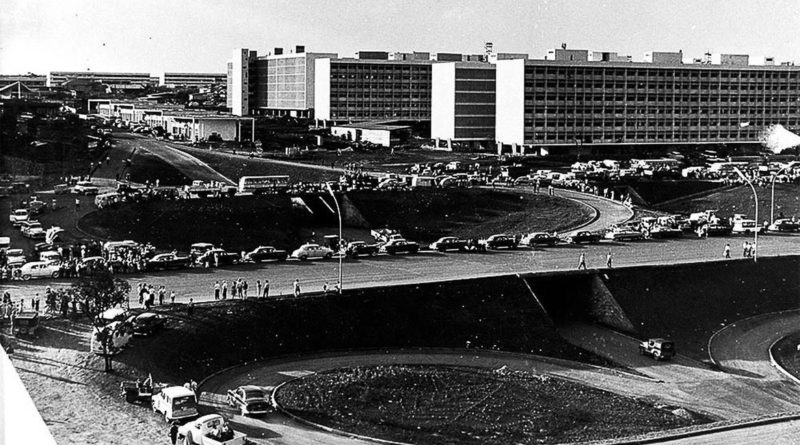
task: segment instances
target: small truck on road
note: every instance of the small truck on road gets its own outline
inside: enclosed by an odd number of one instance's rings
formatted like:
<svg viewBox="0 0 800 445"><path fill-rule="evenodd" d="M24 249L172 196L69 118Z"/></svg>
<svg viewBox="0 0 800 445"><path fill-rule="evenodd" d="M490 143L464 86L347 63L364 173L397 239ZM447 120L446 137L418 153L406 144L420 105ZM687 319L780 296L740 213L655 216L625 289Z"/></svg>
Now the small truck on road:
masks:
<svg viewBox="0 0 800 445"><path fill-rule="evenodd" d="M178 443L189 445L244 445L248 442L245 434L232 430L228 425L225 419L220 414L209 414L187 423L178 428Z"/></svg>
<svg viewBox="0 0 800 445"><path fill-rule="evenodd" d="M641 342L639 346L639 351L641 355L647 355L656 360L666 360L674 357L675 351L674 342L663 338L653 338Z"/></svg>

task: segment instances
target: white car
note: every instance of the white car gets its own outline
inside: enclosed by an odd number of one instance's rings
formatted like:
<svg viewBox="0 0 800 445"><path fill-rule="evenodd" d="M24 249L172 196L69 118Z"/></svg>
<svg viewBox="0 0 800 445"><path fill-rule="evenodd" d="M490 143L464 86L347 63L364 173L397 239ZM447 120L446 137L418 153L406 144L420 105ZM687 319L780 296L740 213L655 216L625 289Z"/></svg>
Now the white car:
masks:
<svg viewBox="0 0 800 445"><path fill-rule="evenodd" d="M32 278L58 278L60 273L60 269L58 265L42 261L36 261L34 262L30 262L23 265L20 270L20 275L23 280L29 280Z"/></svg>
<svg viewBox="0 0 800 445"><path fill-rule="evenodd" d="M39 260L44 262L57 264L61 262L62 258L58 251L44 251L39 253Z"/></svg>
<svg viewBox="0 0 800 445"><path fill-rule="evenodd" d="M152 408L154 412L163 414L167 422L174 420L186 419L198 416L196 396L190 389L180 386L163 388L160 392L152 396Z"/></svg>
<svg viewBox="0 0 800 445"><path fill-rule="evenodd" d="M23 265L28 261L24 254L23 249L6 249L7 264L11 267L19 267Z"/></svg>
<svg viewBox="0 0 800 445"><path fill-rule="evenodd" d="M34 239L35 238L45 238L45 232L40 222L36 221L29 221L31 220L21 223L21 232L23 236Z"/></svg>
<svg viewBox="0 0 800 445"><path fill-rule="evenodd" d="M304 261L310 258L331 258L334 253L332 249L312 243L307 243L292 252L291 257Z"/></svg>
<svg viewBox="0 0 800 445"><path fill-rule="evenodd" d="M742 218L734 221L732 231L733 234L751 234L755 232L762 233L763 231L763 226L758 226L755 220Z"/></svg>
<svg viewBox="0 0 800 445"><path fill-rule="evenodd" d="M80 181L74 186L70 190L72 194L93 195L97 195L99 192L99 188L90 181Z"/></svg>
<svg viewBox="0 0 800 445"><path fill-rule="evenodd" d="M13 226L19 226L23 222L28 220L30 216L28 211L25 209L17 209L10 214L9 219Z"/></svg>

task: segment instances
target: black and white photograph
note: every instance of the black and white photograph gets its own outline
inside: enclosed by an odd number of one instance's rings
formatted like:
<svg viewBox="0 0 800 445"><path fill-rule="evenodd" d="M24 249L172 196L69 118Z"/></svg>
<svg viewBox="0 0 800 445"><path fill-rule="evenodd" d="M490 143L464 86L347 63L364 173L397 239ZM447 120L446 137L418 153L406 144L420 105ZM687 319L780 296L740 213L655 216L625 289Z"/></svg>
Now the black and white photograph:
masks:
<svg viewBox="0 0 800 445"><path fill-rule="evenodd" d="M0 445L530 445L549 444L800 445L800 64L800 5L797 1L485 0L137 0L4 0L0 13Z"/></svg>

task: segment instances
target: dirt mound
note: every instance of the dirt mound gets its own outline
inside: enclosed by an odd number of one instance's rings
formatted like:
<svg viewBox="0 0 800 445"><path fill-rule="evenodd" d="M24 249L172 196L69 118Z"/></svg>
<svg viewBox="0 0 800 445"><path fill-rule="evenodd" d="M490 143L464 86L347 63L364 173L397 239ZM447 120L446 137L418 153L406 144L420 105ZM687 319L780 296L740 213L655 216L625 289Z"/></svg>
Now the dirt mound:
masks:
<svg viewBox="0 0 800 445"><path fill-rule="evenodd" d="M338 224L333 204L327 195L301 195L302 202L283 195L273 196L245 196L231 198L137 203L103 209L89 214L80 220L80 228L102 239L131 239L141 242L150 242L160 248L184 250L193 242L211 242L236 250L248 249L258 245L268 244L291 250L305 240L310 232L320 227L334 227ZM481 237L503 232L520 233L538 230L561 230L587 220L590 216L587 208L568 200L538 195L477 189L457 190L423 190L407 192L350 192L347 197L359 214L356 225L363 233L364 219L370 227L390 227L398 229L408 238L425 242L450 234L467 237Z"/></svg>
<svg viewBox="0 0 800 445"><path fill-rule="evenodd" d="M559 198L520 192L480 189L462 190L418 189L413 191L376 193L364 192L351 192L347 195L366 219L375 227L387 226L398 229L408 238L425 242L434 241L442 236L456 236L468 238L481 238L496 233L528 233L534 231L562 231L587 221L591 218L590 209L575 202Z"/></svg>
<svg viewBox="0 0 800 445"><path fill-rule="evenodd" d="M288 383L277 392L276 399L285 409L313 422L358 434L404 442L440 444L508 444L561 443L616 438L691 425L695 422L644 402L557 378L541 376L524 372L509 372L478 369L424 366L379 366L342 369L306 376Z"/></svg>

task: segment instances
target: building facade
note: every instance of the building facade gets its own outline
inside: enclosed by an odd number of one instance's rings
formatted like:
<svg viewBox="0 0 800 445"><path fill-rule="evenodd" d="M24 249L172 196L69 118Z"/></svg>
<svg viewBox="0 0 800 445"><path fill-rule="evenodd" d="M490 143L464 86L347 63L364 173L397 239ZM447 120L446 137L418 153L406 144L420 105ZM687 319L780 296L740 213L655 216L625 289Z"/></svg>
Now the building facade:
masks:
<svg viewBox="0 0 800 445"><path fill-rule="evenodd" d="M386 59L316 59L314 110L315 118L328 121L404 120L411 121L425 121L431 119L432 60L388 60L388 55Z"/></svg>
<svg viewBox="0 0 800 445"><path fill-rule="evenodd" d="M797 129L800 125L800 69L792 66L761 66L696 64L677 65L636 63L513 60L497 62L497 93L496 136L499 147L569 146L595 144L686 144L709 143L758 143L760 132L770 124L781 124L790 129Z"/></svg>
<svg viewBox="0 0 800 445"><path fill-rule="evenodd" d="M14 84L18 82L25 87L35 90L45 89L47 86L47 76L43 76L32 74L28 74L26 75L0 75L0 87L5 87Z"/></svg>
<svg viewBox="0 0 800 445"><path fill-rule="evenodd" d="M184 87L208 87L216 85L221 85L226 82L227 76L225 73L170 73L164 72L159 77L159 85L171 88Z"/></svg>
<svg viewBox="0 0 800 445"><path fill-rule="evenodd" d="M431 138L435 140L437 147L443 140L449 149L453 149L453 141L475 148L480 145L487 145L495 140L496 110L496 65L484 63L454 62L433 64L432 72Z"/></svg>
<svg viewBox="0 0 800 445"><path fill-rule="evenodd" d="M92 72L88 71L84 72L57 71L55 72L50 72L47 77L47 86L52 87L56 87L61 86L72 80L88 80L106 84L118 85L133 84L147 85L154 86L158 84L158 78L152 76L148 73L103 72Z"/></svg>

